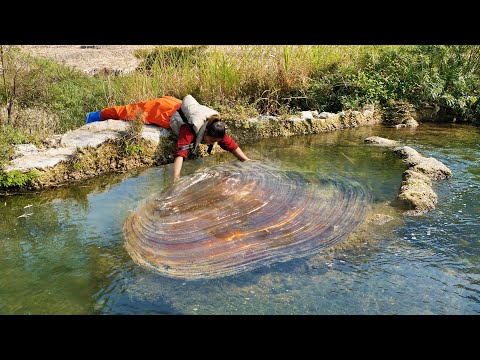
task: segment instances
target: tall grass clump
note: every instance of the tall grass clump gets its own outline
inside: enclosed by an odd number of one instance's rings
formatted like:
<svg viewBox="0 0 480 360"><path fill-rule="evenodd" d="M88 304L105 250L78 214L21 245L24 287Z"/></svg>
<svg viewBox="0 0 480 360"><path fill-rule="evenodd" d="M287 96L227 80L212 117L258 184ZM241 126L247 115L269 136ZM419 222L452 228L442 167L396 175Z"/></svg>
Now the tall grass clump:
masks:
<svg viewBox="0 0 480 360"><path fill-rule="evenodd" d="M125 100L132 102L164 95L169 95L181 98L190 93L200 101L211 106L227 107L239 104L256 109L259 113L269 113L273 114L283 111L288 111L307 106L307 93L313 75L332 68L338 63L355 61L358 50L351 47L324 46L213 46L207 47L199 46L195 47L158 47L149 52L142 49L136 55L145 57L139 72L123 78L112 86L114 92L122 94Z"/></svg>

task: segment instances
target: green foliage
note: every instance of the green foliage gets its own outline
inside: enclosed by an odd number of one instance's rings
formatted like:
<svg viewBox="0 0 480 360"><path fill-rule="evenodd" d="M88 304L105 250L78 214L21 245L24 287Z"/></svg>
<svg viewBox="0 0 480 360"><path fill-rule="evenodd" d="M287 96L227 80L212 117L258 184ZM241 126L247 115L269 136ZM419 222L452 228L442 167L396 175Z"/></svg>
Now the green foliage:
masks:
<svg viewBox="0 0 480 360"><path fill-rule="evenodd" d="M130 141L126 141L128 142L125 142L124 149L125 153L129 156L142 155L144 152L144 146L141 144L137 144Z"/></svg>
<svg viewBox="0 0 480 360"><path fill-rule="evenodd" d="M7 90L2 82L0 82L0 101L7 106L15 88L14 104L20 109L31 108L36 106L45 107L58 117L58 125L54 123L57 134L80 126L84 124L86 113L101 108L104 104L105 96L104 83L101 79L87 76L79 71L58 63L52 60L46 59L34 58L23 53L11 46L8 50L7 64L4 72L7 76L6 80ZM5 98L8 93L10 98Z"/></svg>
<svg viewBox="0 0 480 360"><path fill-rule="evenodd" d="M373 52L365 52L353 66L336 68L333 72L322 72L316 73L308 91L308 96L311 100L311 104L337 111L341 108L356 108L369 103L378 103L385 105L395 100L406 101L418 105L425 102L438 105L448 114L459 117L465 120L472 120L480 116L480 108L477 100L480 94L480 46L405 46L380 48Z"/></svg>
<svg viewBox="0 0 480 360"><path fill-rule="evenodd" d="M23 186L28 185L35 179L41 175L41 172L35 169L33 169L26 173L16 170L11 171L7 173L0 173L0 186L7 188L8 187L15 187L13 186L19 187Z"/></svg>
<svg viewBox="0 0 480 360"><path fill-rule="evenodd" d="M86 114L91 111L95 111L105 107L105 98L104 83L100 78L94 77L90 77L78 71L56 63L49 60L36 60L42 64L44 80L46 84L42 89L41 93L37 97L38 101L48 104L49 109L59 117L59 127L58 132L62 133L80 126L84 125Z"/></svg>

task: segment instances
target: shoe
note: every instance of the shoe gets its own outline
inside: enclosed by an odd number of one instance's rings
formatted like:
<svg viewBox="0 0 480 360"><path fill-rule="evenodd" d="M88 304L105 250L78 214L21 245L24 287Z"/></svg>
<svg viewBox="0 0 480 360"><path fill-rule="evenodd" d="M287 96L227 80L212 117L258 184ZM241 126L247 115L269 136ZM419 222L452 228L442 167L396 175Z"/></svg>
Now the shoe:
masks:
<svg viewBox="0 0 480 360"><path fill-rule="evenodd" d="M87 115L86 120L86 124L97 121L102 121L101 116L101 110L94 112L89 112Z"/></svg>

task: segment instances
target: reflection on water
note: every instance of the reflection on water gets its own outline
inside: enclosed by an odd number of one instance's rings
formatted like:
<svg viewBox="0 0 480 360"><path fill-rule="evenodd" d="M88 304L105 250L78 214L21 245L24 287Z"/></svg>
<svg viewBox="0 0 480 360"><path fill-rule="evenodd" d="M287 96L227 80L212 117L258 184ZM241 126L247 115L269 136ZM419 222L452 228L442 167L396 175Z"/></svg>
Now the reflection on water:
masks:
<svg viewBox="0 0 480 360"><path fill-rule="evenodd" d="M422 125L417 130L373 128L360 128L310 136L263 140L242 147L252 158L270 161L282 169L305 173L336 174L354 179L372 191L375 212L392 216L394 220L382 225L371 222L359 229L356 235L333 250L218 279L189 281L167 278L136 265L125 251L121 225L143 199L171 184L172 166L168 165L117 175L104 176L72 186L35 194L0 198L0 313L7 314L352 314L480 314L480 244L478 219L480 214L480 134L476 128L456 125ZM396 197L405 165L389 150L363 144L363 138L374 135L395 139L415 148L423 155L436 157L452 170L453 178L434 184L439 200L437 208L420 217L404 218L387 203ZM184 175L206 167L233 160L232 155L226 154L185 162Z"/></svg>

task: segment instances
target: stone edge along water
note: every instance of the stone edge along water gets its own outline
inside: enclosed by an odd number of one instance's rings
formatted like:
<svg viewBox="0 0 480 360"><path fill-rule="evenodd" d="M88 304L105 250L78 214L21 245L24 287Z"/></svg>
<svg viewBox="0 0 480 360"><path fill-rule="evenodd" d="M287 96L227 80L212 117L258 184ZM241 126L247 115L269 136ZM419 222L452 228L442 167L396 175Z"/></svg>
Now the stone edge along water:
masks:
<svg viewBox="0 0 480 360"><path fill-rule="evenodd" d="M402 175L403 180L397 198L402 202L412 208L404 212L405 215L416 216L420 215L432 209L434 209L437 203L437 195L432 188L432 181L448 178L452 176L451 170L441 162L432 157L424 157L414 149L408 146L403 146L397 141L375 136L365 138L365 142L375 145L389 148L396 154L400 156L409 167Z"/></svg>
<svg viewBox="0 0 480 360"><path fill-rule="evenodd" d="M124 151L125 143L121 141L127 131L129 122L117 120L103 120L105 121L90 123L61 135L56 135L45 140L45 147L40 149L32 144L16 145L14 158L4 167L4 173L17 172L26 173L33 170L38 171L38 176L19 190L35 190L68 184L73 181L94 177L102 173L125 171L136 167L165 164L173 161L172 155L175 145L175 141L169 130L153 125L144 125L141 135L142 143L141 150L133 154ZM380 124L382 115L370 105L360 111L350 111L334 113L311 111L304 111L298 116L284 117L266 116L244 119L225 119L228 132L239 144L261 138L312 134L362 126ZM199 156L207 155L207 146L200 145ZM8 191L15 192L18 188L4 188L0 187L0 191ZM216 144L212 153L222 151Z"/></svg>

